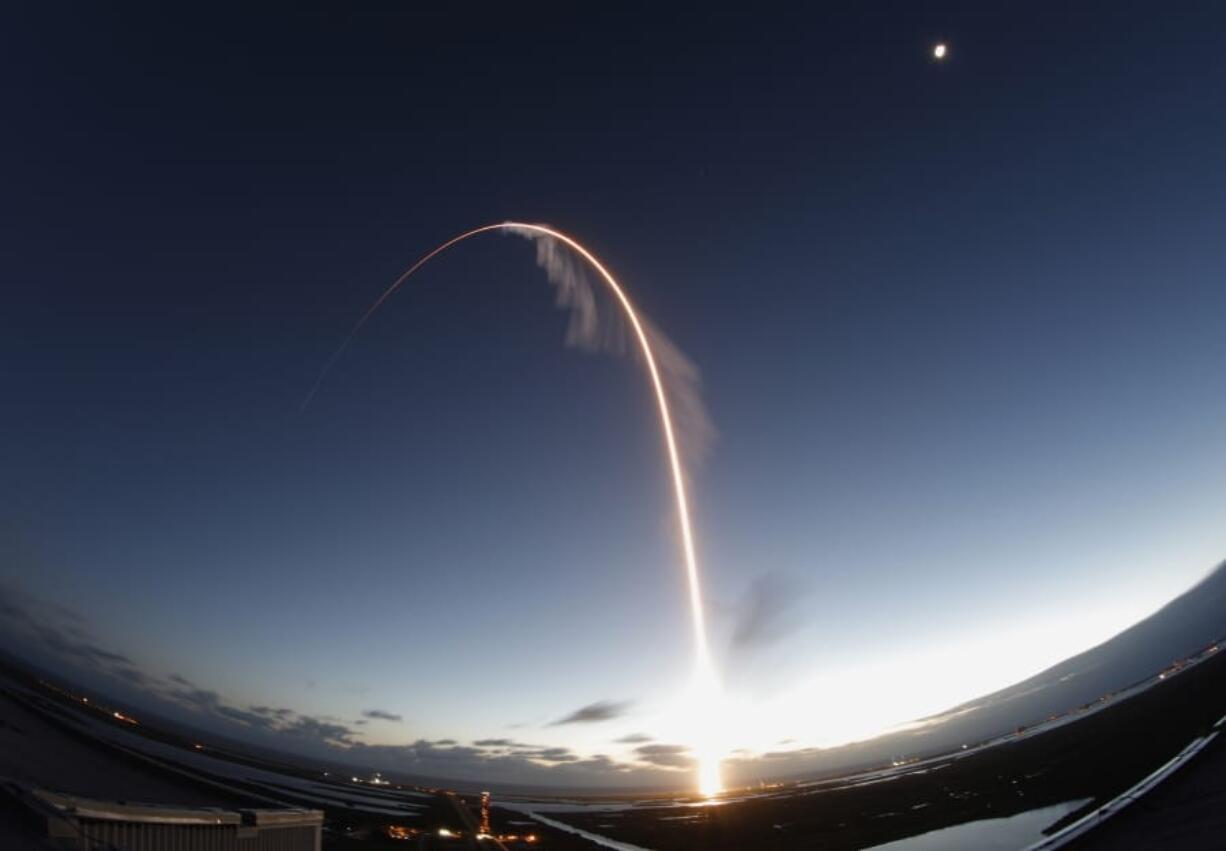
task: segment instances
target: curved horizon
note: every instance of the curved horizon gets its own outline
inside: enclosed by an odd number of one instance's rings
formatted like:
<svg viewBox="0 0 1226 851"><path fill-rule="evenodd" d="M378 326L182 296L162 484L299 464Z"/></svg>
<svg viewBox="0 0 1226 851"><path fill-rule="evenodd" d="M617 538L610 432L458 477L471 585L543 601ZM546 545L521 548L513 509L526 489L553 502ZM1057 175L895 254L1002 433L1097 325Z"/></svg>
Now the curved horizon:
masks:
<svg viewBox="0 0 1226 851"><path fill-rule="evenodd" d="M890 757L908 740L916 747L954 751L970 730L989 739L1056 714L1058 722L1089 697L1139 685L1134 676L1141 671L1148 686L1171 661L1207 651L1206 642L1225 640L1215 615L1226 602L1226 564L1224 560L1190 588L1110 635L997 688L967 696L969 700L947 702L931 714L903 719L879 730L816 747L798 741L792 751L741 753L725 760L729 791L762 782L776 782L816 770L851 769ZM230 706L207 687L173 675L142 674L140 684L128 676L95 672L92 683L85 670L61 684L82 687L129 710L148 711L208 734L219 735L310 759L338 761L359 768L378 768L390 775L508 789L546 786L555 790L693 791L689 772L620 764L619 771L576 774L568 763L543 764L523 774L539 744L520 746L508 739L418 741L400 746L327 739L302 740L294 725L327 726L316 715L293 713L281 730L251 724L261 707ZM17 611L46 616L55 610L47 603L0 584L0 627L5 626L4 614ZM60 666L39 661L37 652L17 656L52 673ZM898 673L884 672L878 685L888 690ZM470 766L458 773L444 768L448 764ZM99 646L99 657L120 655ZM1177 639L1153 640L1155 635L1176 635ZM458 763L447 751L466 754ZM202 702L192 695L213 695ZM1096 670L1097 679L1082 676ZM1046 674L1056 679L1040 682Z"/></svg>

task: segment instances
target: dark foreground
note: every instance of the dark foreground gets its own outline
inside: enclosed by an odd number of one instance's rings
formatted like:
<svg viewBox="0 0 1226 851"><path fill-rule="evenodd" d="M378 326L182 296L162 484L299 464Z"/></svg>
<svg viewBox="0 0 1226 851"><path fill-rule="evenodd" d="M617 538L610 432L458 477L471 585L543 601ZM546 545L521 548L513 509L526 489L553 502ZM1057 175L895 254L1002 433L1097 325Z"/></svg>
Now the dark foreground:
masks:
<svg viewBox="0 0 1226 851"><path fill-rule="evenodd" d="M1077 851L1090 851L1167 849L1171 851L1189 851L1226 846L1226 732L1216 738L1203 752L1167 780L1127 809L1068 847Z"/></svg>

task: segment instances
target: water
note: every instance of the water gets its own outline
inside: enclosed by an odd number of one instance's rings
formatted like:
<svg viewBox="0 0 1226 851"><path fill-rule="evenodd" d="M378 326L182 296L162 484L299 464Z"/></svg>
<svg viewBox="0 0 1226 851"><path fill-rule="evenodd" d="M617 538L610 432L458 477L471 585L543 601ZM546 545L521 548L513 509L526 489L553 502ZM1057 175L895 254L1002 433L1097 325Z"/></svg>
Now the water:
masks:
<svg viewBox="0 0 1226 851"><path fill-rule="evenodd" d="M960 849L979 851L1017 851L1043 838L1043 829L1081 807L1091 799L1080 799L1029 811L1005 818L979 820L941 829L872 847L873 851L956 851Z"/></svg>

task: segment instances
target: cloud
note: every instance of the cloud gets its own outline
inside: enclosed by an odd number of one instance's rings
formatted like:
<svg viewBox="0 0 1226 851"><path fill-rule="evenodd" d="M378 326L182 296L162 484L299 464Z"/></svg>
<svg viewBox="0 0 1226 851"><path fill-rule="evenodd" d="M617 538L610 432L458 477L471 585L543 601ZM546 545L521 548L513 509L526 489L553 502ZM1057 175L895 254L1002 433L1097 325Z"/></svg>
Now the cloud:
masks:
<svg viewBox="0 0 1226 851"><path fill-rule="evenodd" d="M174 673L164 678L151 675L127 656L104 647L92 637L82 616L60 604L39 599L4 581L0 582L0 626L11 632L15 631L61 660L85 671L105 674L148 697L175 705L198 715L216 719L253 731L333 746L344 746L353 743L353 730L333 719L301 716L290 708L257 705L244 708L230 704L216 691L199 687L182 674ZM399 716L373 709L369 717L400 721Z"/></svg>
<svg viewBox="0 0 1226 851"><path fill-rule="evenodd" d="M150 679L131 658L102 646L90 633L82 616L64 605L33 596L10 582L0 580L0 627L23 642L38 647L64 662L93 673L102 673L138 687L146 685Z"/></svg>
<svg viewBox="0 0 1226 851"><path fill-rule="evenodd" d="M370 745L357 741L346 749L344 758L367 766L415 773L432 777L480 778L482 782L531 783L559 787L607 785L611 782L620 784L661 785L673 782L670 771L643 763L618 762L605 754L580 756L568 748L537 746L505 739L479 740L484 743L495 743L490 747L454 745L454 740L419 740L407 745Z"/></svg>
<svg viewBox="0 0 1226 851"><path fill-rule="evenodd" d="M621 356L628 348L636 358L642 355L639 343L622 307L605 286L594 287L588 276L588 268L580 257L557 239L530 228L509 228L510 232L534 242L537 262L556 289L556 305L570 314L565 344L595 352L602 351ZM700 370L684 353L645 316L640 313L637 318L652 351L658 373L667 390L673 427L679 438L680 450L691 470L702 462L717 434L702 397Z"/></svg>
<svg viewBox="0 0 1226 851"><path fill-rule="evenodd" d="M143 672L133 667L126 667L121 665L117 665L110 671L113 675L139 688L144 688L150 686L153 682L151 678Z"/></svg>
<svg viewBox="0 0 1226 851"><path fill-rule="evenodd" d="M220 696L217 692L192 686L172 691L169 696L187 707L205 711L210 711L220 704Z"/></svg>
<svg viewBox="0 0 1226 851"><path fill-rule="evenodd" d="M528 750L516 751L515 755L528 759L554 763L579 761L579 757L566 747L550 747Z"/></svg>
<svg viewBox="0 0 1226 851"><path fill-rule="evenodd" d="M259 705L249 707L251 712L268 717L272 717L284 720L296 714L294 711L288 708L275 708Z"/></svg>
<svg viewBox="0 0 1226 851"><path fill-rule="evenodd" d="M747 650L772 644L784 637L798 625L798 607L809 591L804 583L794 577L778 572L769 572L755 577L738 608L732 635L732 647L738 650Z"/></svg>
<svg viewBox="0 0 1226 851"><path fill-rule="evenodd" d="M576 723L593 723L607 721L624 715L631 706L631 702L620 702L608 700L601 700L583 707L549 724L549 726L557 726Z"/></svg>
<svg viewBox="0 0 1226 851"><path fill-rule="evenodd" d="M275 728L275 722L269 717L218 702L211 710L217 715L236 722L248 727L271 730Z"/></svg>
<svg viewBox="0 0 1226 851"><path fill-rule="evenodd" d="M596 754L592 756L569 764L571 768L581 769L606 774L621 772L627 772L635 770L630 766L616 762L606 754Z"/></svg>
<svg viewBox="0 0 1226 851"><path fill-rule="evenodd" d="M633 733L621 737L615 740L616 743L625 744L640 744L654 741L653 737L643 733Z"/></svg>
<svg viewBox="0 0 1226 851"><path fill-rule="evenodd" d="M168 677L166 682L149 690L159 697L199 714L224 720L249 729L269 733L282 733L294 728L297 721L290 721L298 714L289 708L260 705L249 706L245 709L228 704L218 692L198 687L181 675L176 674Z"/></svg>
<svg viewBox="0 0 1226 851"><path fill-rule="evenodd" d="M290 708L253 705L245 709L228 704L218 692L197 687L179 674L168 678L178 687L162 689L160 696L197 713L229 722L273 737L270 742L284 744L287 739L299 745L306 745L347 748L355 744L355 730L330 716L320 717L301 715Z"/></svg>
<svg viewBox="0 0 1226 851"><path fill-rule="evenodd" d="M606 754L585 755L565 747L500 738L483 739L461 746L455 739L421 740L402 745L369 745L358 734L369 721L402 720L397 714L377 709L366 710L358 721L344 721L330 716L303 714L290 708L267 704L234 705L220 692L197 684L183 674L156 675L143 669L138 662L99 643L90 633L87 621L60 605L41 601L0 580L0 637L14 636L23 644L70 663L84 671L105 674L117 686L151 711L260 745L369 768L413 773L426 778L543 785L552 787L661 786L675 782L671 775L678 768L687 767L689 756L676 746L646 744L650 738L641 733L626 737L623 744L643 744L651 750L634 754L634 761L621 761ZM631 703L605 700L582 707L552 724L600 723L623 715Z"/></svg>
<svg viewBox="0 0 1226 851"><path fill-rule="evenodd" d="M15 583L5 579L0 579L0 619L6 619L27 623L44 623L50 621L56 621L68 631L78 635L86 622L85 617L75 610L56 601L38 598L26 592Z"/></svg>
<svg viewBox="0 0 1226 851"><path fill-rule="evenodd" d="M776 760L793 759L797 757L819 753L821 752L821 748L811 747L806 748L799 748L790 750L770 751L761 754L757 757L762 760Z"/></svg>
<svg viewBox="0 0 1226 851"><path fill-rule="evenodd" d="M43 623L34 623L32 628L34 632L42 641L46 647L61 656L75 662L89 666L102 666L107 667L120 666L130 668L134 666L132 660L121 654L109 651L89 641L70 638L56 627Z"/></svg>
<svg viewBox="0 0 1226 851"><path fill-rule="evenodd" d="M324 721L310 716L300 716L290 724L281 728L276 732L294 739L305 740L321 744L344 747L353 744L354 731L342 724Z"/></svg>
<svg viewBox="0 0 1226 851"><path fill-rule="evenodd" d="M635 748L635 753L640 761L667 768L678 769L689 769L694 765L694 759L689 755L690 750L687 746L670 744L650 744Z"/></svg>

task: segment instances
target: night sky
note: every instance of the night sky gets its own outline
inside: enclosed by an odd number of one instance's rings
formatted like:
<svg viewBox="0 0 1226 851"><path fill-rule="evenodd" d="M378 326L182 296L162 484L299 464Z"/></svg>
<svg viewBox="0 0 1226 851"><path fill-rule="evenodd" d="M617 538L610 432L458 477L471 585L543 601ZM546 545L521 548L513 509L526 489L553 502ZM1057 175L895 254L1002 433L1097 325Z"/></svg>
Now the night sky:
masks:
<svg viewBox="0 0 1226 851"><path fill-rule="evenodd" d="M785 12L499 4L492 12L333 6L272 10L24 3L0 20L0 305L0 638L7 649L148 705L271 741L452 748L452 774L476 771L477 741L500 739L557 750L519 768L605 783L615 763L681 766L671 709L692 658L665 458L640 362L566 347L566 320L524 240L494 235L461 246L422 272L362 331L304 412L299 406L323 364L367 306L413 259L461 230L509 218L552 224L580 238L610 265L642 308L698 366L717 437L691 488L716 650L727 691L758 720L736 742L750 751L848 740L1012 683L1114 634L1190 586L1226 555L1226 109L1226 11L1215 4L924 4L842 3Z"/></svg>

